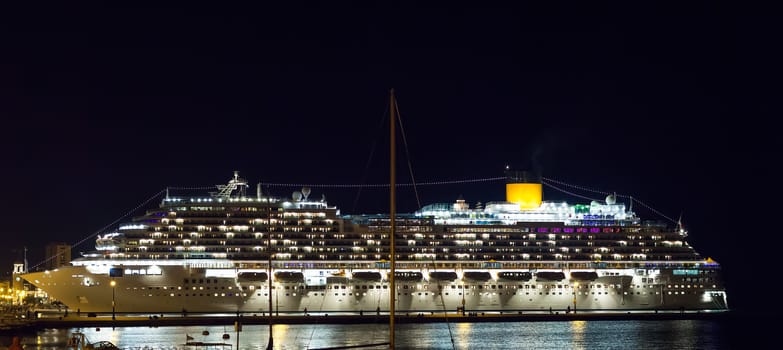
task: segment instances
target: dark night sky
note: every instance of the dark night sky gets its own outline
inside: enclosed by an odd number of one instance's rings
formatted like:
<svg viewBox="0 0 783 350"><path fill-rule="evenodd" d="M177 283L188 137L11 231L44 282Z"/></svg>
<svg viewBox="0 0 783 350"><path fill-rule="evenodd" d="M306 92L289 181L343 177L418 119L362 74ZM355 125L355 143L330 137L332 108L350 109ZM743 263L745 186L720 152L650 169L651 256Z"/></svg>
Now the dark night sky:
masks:
<svg viewBox="0 0 783 350"><path fill-rule="evenodd" d="M696 250L721 262L735 291L748 282L741 267L754 257L750 248L737 251L737 235L752 235L754 226L743 226L737 205L747 199L750 188L761 185L763 166L748 165L748 159L774 159L774 149L753 142L774 133L752 122L770 106L754 102L766 78L764 64L773 62L763 34L771 27L771 15L712 2L686 2L671 6L613 3L485 8L336 7L330 1L320 6L291 8L253 7L75 7L2 10L0 89L2 180L6 187L2 202L4 249L0 270L6 272L21 247L28 246L31 264L41 260L44 242L55 240L73 243L94 233L166 186L203 186L225 183L235 169L252 182L387 183L387 124L381 124L391 86L396 89L416 180L423 181L502 176L503 165L540 165L545 177L634 196L675 219L682 210ZM460 193L471 203L503 199L503 183L420 188L423 202L453 201ZM355 191L313 189L315 196L325 191L329 202L347 213L387 211L388 195L380 190L364 190L354 210ZM416 210L411 191L400 191L400 211ZM574 200L549 190L545 198ZM408 182L407 168L400 166L400 182ZM273 194L288 195L294 189L275 189ZM659 218L641 209L641 216ZM367 170L373 143L377 145ZM739 297L729 301L744 305Z"/></svg>

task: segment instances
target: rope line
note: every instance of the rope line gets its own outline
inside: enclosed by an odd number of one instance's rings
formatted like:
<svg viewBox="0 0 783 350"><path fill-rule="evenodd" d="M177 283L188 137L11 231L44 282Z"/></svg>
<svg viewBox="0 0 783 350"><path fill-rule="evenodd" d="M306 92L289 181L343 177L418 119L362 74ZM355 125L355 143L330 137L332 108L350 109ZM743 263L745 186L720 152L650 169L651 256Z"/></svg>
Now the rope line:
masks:
<svg viewBox="0 0 783 350"><path fill-rule="evenodd" d="M646 204L631 196L615 194L616 198L626 198L638 204L665 219L675 224L679 222L666 215ZM541 178L548 182L553 182L563 186L574 188L579 190L607 195L612 194L612 193L605 191L570 184L560 181L548 178ZM595 199L580 195L557 187L548 183L544 182L542 183L554 189L573 196L584 199L600 201L599 199Z"/></svg>
<svg viewBox="0 0 783 350"><path fill-rule="evenodd" d="M133 209L130 210L109 224L103 227L97 231L90 235L71 245L71 249L78 247L79 245L103 232L112 226L125 218L148 204L149 202L165 193L165 188L155 194L151 197L144 201ZM61 253L53 255L51 258L46 259L31 267L31 269L34 269L49 261L58 257Z"/></svg>
<svg viewBox="0 0 783 350"><path fill-rule="evenodd" d="M374 157L376 146L377 148L378 139L374 138L367 161L366 160L365 167L361 180L362 185L366 181L373 157ZM382 129L386 118L387 112L389 112L389 108L387 105L381 117L380 122L376 129L376 135ZM362 187L359 187L355 196L352 208L352 212L355 212L358 205L359 199L361 195Z"/></svg>
<svg viewBox="0 0 783 350"><path fill-rule="evenodd" d="M626 197L649 210L658 215L668 220L673 223L678 223L677 221L665 215L659 211L644 203L635 198L627 196L617 196L620 197Z"/></svg>
<svg viewBox="0 0 783 350"><path fill-rule="evenodd" d="M418 207L418 208L422 208L420 197L416 186L411 159L409 152L409 148L401 117L400 110L399 112L399 107L396 100L394 102L396 107L397 117L398 123L399 121L403 141L405 149L406 156L408 167L409 172L411 177L411 181Z"/></svg>
<svg viewBox="0 0 783 350"><path fill-rule="evenodd" d="M611 194L610 192L599 190L589 188L581 186L569 184L564 182L553 179L542 177L543 180L555 183L564 186L569 187L588 192L598 193L606 195Z"/></svg>
<svg viewBox="0 0 783 350"><path fill-rule="evenodd" d="M593 201L598 201L600 200L596 199L580 195L577 194L557 187L548 183L544 182L543 184L549 187L564 193L580 198Z"/></svg>

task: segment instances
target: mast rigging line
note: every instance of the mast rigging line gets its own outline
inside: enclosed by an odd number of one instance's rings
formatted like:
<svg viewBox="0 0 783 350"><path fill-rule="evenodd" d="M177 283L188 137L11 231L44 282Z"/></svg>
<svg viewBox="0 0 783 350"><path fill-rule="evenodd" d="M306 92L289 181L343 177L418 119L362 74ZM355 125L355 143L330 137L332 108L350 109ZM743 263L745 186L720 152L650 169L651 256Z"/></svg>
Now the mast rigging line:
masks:
<svg viewBox="0 0 783 350"><path fill-rule="evenodd" d="M551 188L564 193L580 198L593 201L599 201L598 199L592 198L585 196L579 195L575 193L568 191L565 190L548 183L544 182L543 183L543 184Z"/></svg>
<svg viewBox="0 0 783 350"><path fill-rule="evenodd" d="M154 199L163 195L166 191L166 189L163 189L147 199L115 220L101 228L101 229L71 245L72 249L77 247L86 241L93 238L127 217L141 208L145 206ZM35 265L30 268L34 269L51 260L56 258L61 254L56 254L51 257L42 261Z"/></svg>
<svg viewBox="0 0 783 350"><path fill-rule="evenodd" d="M367 178L367 174L368 174L375 151L377 144L377 137L373 141L365 166L361 180L361 183L364 184ZM355 196L352 208L352 212L355 212L362 191L362 187L359 187ZM376 130L382 130L384 123L386 120L387 112L389 112L389 106L386 107L381 117L380 122Z"/></svg>
<svg viewBox="0 0 783 350"><path fill-rule="evenodd" d="M632 201L642 206L656 214L668 220L673 223L678 224L679 222L665 215L659 211L644 203L633 197L622 195L617 195L617 197L625 198L629 198Z"/></svg>
<svg viewBox="0 0 783 350"><path fill-rule="evenodd" d="M416 199L418 208L422 208L420 197L416 186L411 159L409 152L409 148L407 142L406 133L405 133L398 104L395 98L395 108L397 116L396 117L399 124L406 155L406 158L411 181Z"/></svg>

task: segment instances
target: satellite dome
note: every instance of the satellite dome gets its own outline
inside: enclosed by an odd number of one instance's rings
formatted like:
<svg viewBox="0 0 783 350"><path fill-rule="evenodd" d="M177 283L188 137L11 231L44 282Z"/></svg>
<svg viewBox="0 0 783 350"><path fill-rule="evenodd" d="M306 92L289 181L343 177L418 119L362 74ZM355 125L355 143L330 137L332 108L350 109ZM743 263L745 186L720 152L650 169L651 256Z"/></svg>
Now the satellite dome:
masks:
<svg viewBox="0 0 783 350"><path fill-rule="evenodd" d="M616 202L616 196L613 194L611 194L607 196L605 200L606 204L611 205L615 204Z"/></svg>
<svg viewBox="0 0 783 350"><path fill-rule="evenodd" d="M302 198L302 193L298 191L294 191L296 192L293 192L292 197L294 201L300 201Z"/></svg>

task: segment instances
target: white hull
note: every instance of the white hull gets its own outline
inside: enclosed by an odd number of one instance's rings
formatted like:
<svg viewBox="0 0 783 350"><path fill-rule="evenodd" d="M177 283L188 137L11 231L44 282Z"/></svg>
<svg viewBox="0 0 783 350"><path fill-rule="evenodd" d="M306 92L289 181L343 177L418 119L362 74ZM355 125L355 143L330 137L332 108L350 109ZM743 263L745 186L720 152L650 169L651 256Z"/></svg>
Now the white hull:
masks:
<svg viewBox="0 0 783 350"><path fill-rule="evenodd" d="M655 270L655 276L632 269L593 269L600 277L591 281L577 281L566 278L560 281L543 281L535 277L527 281L498 280L497 271L526 271L530 270L488 269L492 279L485 281L462 280L462 270L449 270L457 273L460 277L453 281L428 280L430 271L406 269L423 273L421 281L396 281L398 292L396 309L398 313L441 311L454 312L463 305L466 311L492 311L515 312L529 310L563 310L574 307L574 293L576 285L576 309L581 310L669 310L675 309L723 310L727 308L726 294L720 282L706 281L685 282L682 276L672 275L672 270ZM52 298L63 302L71 311L112 313L112 300L118 313L133 313L226 312L261 313L269 311L268 280L237 278L239 273L264 273L262 269L209 269L170 265L161 267L160 274L126 274L121 277L111 277L105 272L91 273L86 266L71 266L52 271L24 274L24 278L43 290ZM388 269L362 270L377 272L384 276L382 281L367 281L342 277L329 277L341 272L337 270L301 269L286 269L278 271L301 272L305 279L301 282L273 281L272 307L275 312L323 312L327 313L387 311L389 302ZM565 272L569 277L569 270L556 270ZM110 286L113 279L116 283L115 287Z"/></svg>

